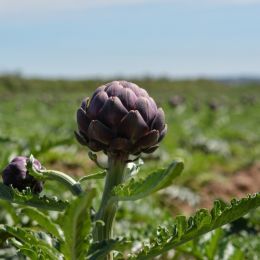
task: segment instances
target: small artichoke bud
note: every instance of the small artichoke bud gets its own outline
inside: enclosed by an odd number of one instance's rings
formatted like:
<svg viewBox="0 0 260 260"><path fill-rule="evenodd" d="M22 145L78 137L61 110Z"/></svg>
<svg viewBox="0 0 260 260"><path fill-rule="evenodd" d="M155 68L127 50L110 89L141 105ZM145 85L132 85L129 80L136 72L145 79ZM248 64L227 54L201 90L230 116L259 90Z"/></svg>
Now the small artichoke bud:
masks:
<svg viewBox="0 0 260 260"><path fill-rule="evenodd" d="M3 181L4 184L16 188L20 191L24 190L28 187L30 187L33 193L37 194L41 192L43 188L43 182L41 181L36 180L33 176L30 175L26 167L29 158L22 156L18 156L13 159L7 166L3 171L2 175ZM43 168L42 167L39 161L35 159L33 163L33 165L37 170L41 170Z"/></svg>
<svg viewBox="0 0 260 260"><path fill-rule="evenodd" d="M154 101L145 90L133 83L125 81L113 81L97 88L90 100L86 99L81 105L77 112L78 132L75 132L77 140L83 145L88 146L91 150L95 152L103 150L105 153L110 152L124 152L130 154L138 155L142 152L147 153L151 153L158 147L158 143L163 139L167 131L167 126L165 123L165 116L162 108L158 108Z"/></svg>

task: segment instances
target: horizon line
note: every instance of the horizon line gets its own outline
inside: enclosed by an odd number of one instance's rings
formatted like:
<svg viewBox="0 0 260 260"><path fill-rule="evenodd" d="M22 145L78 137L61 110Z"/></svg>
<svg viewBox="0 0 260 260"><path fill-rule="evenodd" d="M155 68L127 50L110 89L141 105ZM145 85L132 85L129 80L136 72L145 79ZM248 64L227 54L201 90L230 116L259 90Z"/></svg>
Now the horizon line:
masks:
<svg viewBox="0 0 260 260"><path fill-rule="evenodd" d="M102 80L123 79L127 79L125 80L131 79L142 80L147 79L158 80L162 79L167 80L220 80L232 80L234 81L239 80L260 81L260 74L239 73L231 74L220 74L216 75L212 74L184 75L168 75L164 74L156 75L149 74L137 75L97 75L91 75L73 76L51 75L47 75L25 74L18 72L10 72L12 73L4 72L0 72L0 78L5 77L14 77L26 79L31 80L29 79L50 80L69 80L73 81L90 80Z"/></svg>

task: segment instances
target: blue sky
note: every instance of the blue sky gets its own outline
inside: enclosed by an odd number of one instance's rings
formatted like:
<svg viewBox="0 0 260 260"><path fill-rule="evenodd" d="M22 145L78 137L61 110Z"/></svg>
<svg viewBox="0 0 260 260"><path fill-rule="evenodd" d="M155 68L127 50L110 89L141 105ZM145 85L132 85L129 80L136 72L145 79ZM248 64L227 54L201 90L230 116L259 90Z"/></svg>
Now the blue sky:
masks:
<svg viewBox="0 0 260 260"><path fill-rule="evenodd" d="M192 77L209 76L213 77L224 76L260 76L260 0L199 0L195 1L183 0L153 0L98 0L94 1L82 0L0 0L0 73L18 71L27 76L56 77L87 77L140 76L144 75L155 76Z"/></svg>

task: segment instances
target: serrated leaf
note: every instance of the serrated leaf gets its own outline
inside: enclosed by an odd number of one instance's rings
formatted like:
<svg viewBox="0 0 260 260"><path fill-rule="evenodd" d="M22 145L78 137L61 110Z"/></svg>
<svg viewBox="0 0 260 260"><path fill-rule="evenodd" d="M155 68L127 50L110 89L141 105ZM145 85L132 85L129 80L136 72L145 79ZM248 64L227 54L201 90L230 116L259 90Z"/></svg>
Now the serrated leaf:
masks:
<svg viewBox="0 0 260 260"><path fill-rule="evenodd" d="M132 178L127 182L117 186L114 188L113 193L116 199L120 201L134 200L138 200L170 185L173 179L179 176L185 166L181 160L177 160L170 164L167 169L161 169L154 172L149 175L143 179L138 179Z"/></svg>
<svg viewBox="0 0 260 260"><path fill-rule="evenodd" d="M47 259L59 259L60 253L52 246L44 241L40 239L37 239L31 231L23 229L24 228L15 227L4 225L0 225L0 231L4 231L9 233L11 235L19 240L25 248L26 247L33 248L38 251L46 255Z"/></svg>
<svg viewBox="0 0 260 260"><path fill-rule="evenodd" d="M7 186L1 183L0 184L0 199L3 199L9 201L9 202L27 206L31 206L33 207L45 209L47 210L62 211L68 206L68 202L63 201L59 200L55 197L50 198L50 197L45 196L41 196L34 194L28 189L21 192L16 189Z"/></svg>
<svg viewBox="0 0 260 260"><path fill-rule="evenodd" d="M91 190L84 194L83 194L73 201L67 209L63 217L62 229L64 233L65 239L64 243L62 243L61 250L67 259L74 260L80 260L85 258L89 245L89 237L91 225L90 214L90 209L92 200L95 195L95 190Z"/></svg>
<svg viewBox="0 0 260 260"><path fill-rule="evenodd" d="M98 242L92 244L87 256L87 260L103 260L106 256L107 254L113 250L118 251L124 250L125 248L129 246L130 242L128 241L124 238L120 238L116 239L113 239L105 240Z"/></svg>
<svg viewBox="0 0 260 260"><path fill-rule="evenodd" d="M151 259L190 240L191 240L220 227L237 219L248 213L251 210L255 208L260 206L260 193L255 194L249 196L240 200L232 200L230 204L226 204L220 201L216 201L211 211L207 211L206 209L202 209L196 212L194 216L187 219L184 217L179 217L175 220L173 225L168 228L168 233L169 235L164 238L164 241L162 241L161 237L153 237L150 244L141 250L137 256L133 257L133 259Z"/></svg>
<svg viewBox="0 0 260 260"><path fill-rule="evenodd" d="M177 216L175 220L175 225L177 232L177 238L180 239L181 239L181 238L185 233L187 229L188 223L185 216Z"/></svg>
<svg viewBox="0 0 260 260"><path fill-rule="evenodd" d="M57 238L61 240L63 240L63 235L59 226L53 222L49 216L45 214L34 208L23 208L20 212L30 217L30 219L31 219L37 222L43 229Z"/></svg>

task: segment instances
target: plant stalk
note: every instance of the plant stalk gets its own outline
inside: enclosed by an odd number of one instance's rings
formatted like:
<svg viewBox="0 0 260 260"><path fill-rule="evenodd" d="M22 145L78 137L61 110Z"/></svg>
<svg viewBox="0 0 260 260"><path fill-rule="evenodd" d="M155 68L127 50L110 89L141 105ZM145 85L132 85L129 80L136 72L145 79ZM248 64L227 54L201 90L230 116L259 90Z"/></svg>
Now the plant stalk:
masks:
<svg viewBox="0 0 260 260"><path fill-rule="evenodd" d="M59 182L66 186L74 195L78 196L83 193L83 191L79 182L78 182L68 175L62 172L54 170L36 170L33 166L30 170L30 174L36 178L43 181L50 180L54 180Z"/></svg>
<svg viewBox="0 0 260 260"><path fill-rule="evenodd" d="M128 157L126 154L116 154L108 154L108 170L107 175L105 181L105 185L100 206L95 218L96 224L93 232L94 242L98 242L112 238L113 234L113 225L118 206L118 202L111 197L113 197L112 192L113 188L118 185L122 183L124 178L124 171L126 166L126 162ZM112 260L114 256L110 253L106 258L108 260ZM101 223L97 222L101 220Z"/></svg>
<svg viewBox="0 0 260 260"><path fill-rule="evenodd" d="M47 170L43 169L39 170L34 167L34 161L35 159L33 155L30 155L29 159L26 166L30 174L38 180L44 181L49 180L55 180L61 183L67 187L72 193L73 194L78 196L82 194L84 192L83 191L79 182L74 180L73 178L62 172L53 170Z"/></svg>
<svg viewBox="0 0 260 260"><path fill-rule="evenodd" d="M55 180L61 183L67 187L72 193L73 194L77 196L81 195L83 192L83 191L79 182L73 179L73 178L62 172L54 170L42 170L43 175L46 175L46 180Z"/></svg>

